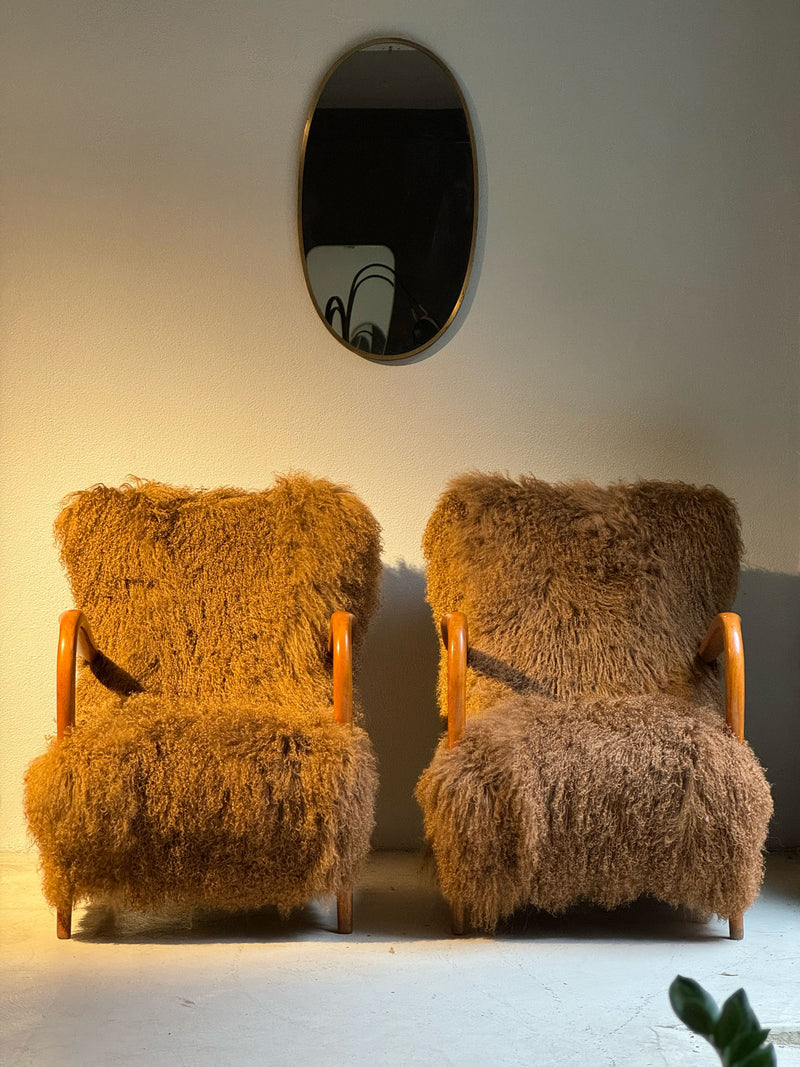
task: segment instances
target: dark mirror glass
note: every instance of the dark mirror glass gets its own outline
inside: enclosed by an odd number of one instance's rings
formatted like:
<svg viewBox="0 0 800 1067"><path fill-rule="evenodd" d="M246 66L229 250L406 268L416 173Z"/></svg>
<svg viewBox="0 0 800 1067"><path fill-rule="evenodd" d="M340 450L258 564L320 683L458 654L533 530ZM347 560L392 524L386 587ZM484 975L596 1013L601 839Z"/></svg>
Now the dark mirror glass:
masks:
<svg viewBox="0 0 800 1067"><path fill-rule="evenodd" d="M476 166L473 134L463 95L447 68L428 50L400 39L380 39L351 50L326 75L306 125L300 166L299 219L304 271L314 303L329 329L347 346L372 359L400 359L420 351L437 339L452 322L465 293L473 256L476 228Z"/></svg>

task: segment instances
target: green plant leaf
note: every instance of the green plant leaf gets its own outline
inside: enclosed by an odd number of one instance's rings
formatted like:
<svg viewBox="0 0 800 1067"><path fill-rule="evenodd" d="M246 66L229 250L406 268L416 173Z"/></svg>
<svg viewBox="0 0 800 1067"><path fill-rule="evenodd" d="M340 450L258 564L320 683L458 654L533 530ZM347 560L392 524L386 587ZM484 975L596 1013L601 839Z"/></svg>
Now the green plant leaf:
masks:
<svg viewBox="0 0 800 1067"><path fill-rule="evenodd" d="M722 1058L724 1067L737 1067L741 1060L762 1045L769 1033L768 1029L759 1029L745 1032L735 1037L724 1050Z"/></svg>
<svg viewBox="0 0 800 1067"><path fill-rule="evenodd" d="M777 1062L775 1050L773 1044L759 1048L742 1059L736 1060L732 1067L776 1067Z"/></svg>
<svg viewBox="0 0 800 1067"><path fill-rule="evenodd" d="M738 1035L759 1030L760 1026L758 1021L750 1006L748 999L743 989L739 989L724 1002L721 1012L713 1027L713 1043L720 1050L726 1049Z"/></svg>
<svg viewBox="0 0 800 1067"><path fill-rule="evenodd" d="M720 1014L716 1002L696 981L679 975L672 982L669 989L669 998L673 1009L680 1020L692 1031L710 1039Z"/></svg>

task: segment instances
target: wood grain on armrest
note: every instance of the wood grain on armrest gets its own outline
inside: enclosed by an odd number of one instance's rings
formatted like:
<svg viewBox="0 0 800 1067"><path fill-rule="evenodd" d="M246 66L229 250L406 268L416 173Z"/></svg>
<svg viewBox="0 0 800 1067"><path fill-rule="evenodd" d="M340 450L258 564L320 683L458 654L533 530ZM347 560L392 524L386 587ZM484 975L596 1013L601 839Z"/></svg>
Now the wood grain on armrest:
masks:
<svg viewBox="0 0 800 1067"><path fill-rule="evenodd" d="M744 655L740 616L732 612L724 612L717 615L712 621L699 649L699 656L706 662L713 662L721 653L725 653L726 705L726 722L739 741L744 739L745 678Z"/></svg>
<svg viewBox="0 0 800 1067"><path fill-rule="evenodd" d="M353 680L352 657L352 630L354 617L350 612L336 611L331 618L329 633L329 649L333 658L333 708L335 721L352 728L353 720Z"/></svg>
<svg viewBox="0 0 800 1067"><path fill-rule="evenodd" d="M57 737L62 739L75 723L76 663L78 655L90 663L98 656L99 652L86 616L79 609L72 609L60 615L59 636L57 656Z"/></svg>
<svg viewBox="0 0 800 1067"><path fill-rule="evenodd" d="M441 623L441 634L447 652L448 682L447 700L448 704L448 747L452 748L460 738L464 730L466 718L466 676L468 645L468 632L467 619L464 613L457 611L444 616Z"/></svg>

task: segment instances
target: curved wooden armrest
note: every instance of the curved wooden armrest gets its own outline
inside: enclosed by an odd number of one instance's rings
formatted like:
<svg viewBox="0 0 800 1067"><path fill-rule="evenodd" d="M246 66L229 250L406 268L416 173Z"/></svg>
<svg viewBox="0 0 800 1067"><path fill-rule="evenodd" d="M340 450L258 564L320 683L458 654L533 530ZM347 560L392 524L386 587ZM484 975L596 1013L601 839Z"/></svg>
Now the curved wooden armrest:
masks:
<svg viewBox="0 0 800 1067"><path fill-rule="evenodd" d="M352 631L354 617L350 612L338 611L332 614L329 630L329 649L333 658L333 711L335 721L352 728L353 720L353 679L352 656Z"/></svg>
<svg viewBox="0 0 800 1067"><path fill-rule="evenodd" d="M712 662L724 651L725 657L726 700L726 723L740 742L744 740L745 678L744 655L740 616L732 612L725 612L717 615L712 621L699 649L699 656L706 662Z"/></svg>
<svg viewBox="0 0 800 1067"><path fill-rule="evenodd" d="M457 611L446 614L441 621L441 632L444 645L447 650L448 686L447 692L448 714L448 748L452 748L460 738L464 730L466 718L466 678L468 643L468 629L466 616L463 612Z"/></svg>
<svg viewBox="0 0 800 1067"><path fill-rule="evenodd" d="M100 654L86 616L79 609L72 609L61 614L59 621L59 638L57 656L57 738L61 738L75 725L75 695L76 691L75 668L78 654L90 664Z"/></svg>

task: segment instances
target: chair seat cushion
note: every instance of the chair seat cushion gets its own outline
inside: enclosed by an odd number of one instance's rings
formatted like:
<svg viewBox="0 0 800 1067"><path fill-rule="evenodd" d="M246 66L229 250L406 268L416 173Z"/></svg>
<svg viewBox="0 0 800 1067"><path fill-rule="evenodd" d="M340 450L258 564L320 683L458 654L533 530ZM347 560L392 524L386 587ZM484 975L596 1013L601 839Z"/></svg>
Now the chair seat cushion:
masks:
<svg viewBox="0 0 800 1067"><path fill-rule="evenodd" d="M141 693L125 700L109 695L107 706L33 762L26 776L26 809L31 829L40 844L46 897L57 908L82 898L105 898L130 907L158 907L169 903L242 908L276 904L285 912L320 893L334 893L352 880L369 847L377 782L374 756L366 732L334 723L330 706L300 707L284 700L272 707L239 705L202 708Z"/></svg>
<svg viewBox="0 0 800 1067"><path fill-rule="evenodd" d="M511 698L468 722L462 738L452 750L442 743L417 789L443 892L450 902L465 905L474 924L488 929L520 907L533 906L556 914L583 900L611 908L648 894L667 903L726 918L746 909L756 896L762 877L762 847L773 805L765 775L749 747L735 740L715 708L695 705L671 696L645 696L579 706L533 696Z"/></svg>

